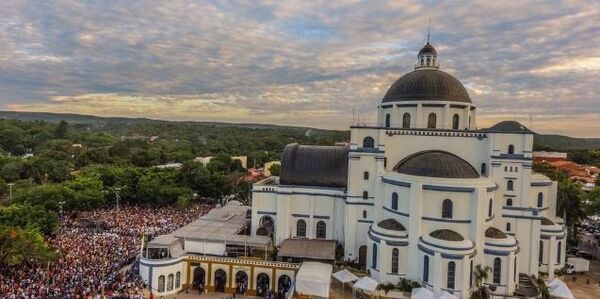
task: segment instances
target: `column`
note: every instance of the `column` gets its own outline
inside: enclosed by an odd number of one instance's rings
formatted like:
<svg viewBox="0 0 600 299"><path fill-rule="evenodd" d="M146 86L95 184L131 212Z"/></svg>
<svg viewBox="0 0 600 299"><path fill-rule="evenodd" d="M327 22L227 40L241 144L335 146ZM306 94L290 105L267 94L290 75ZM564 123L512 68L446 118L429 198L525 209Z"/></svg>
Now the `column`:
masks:
<svg viewBox="0 0 600 299"><path fill-rule="evenodd" d="M418 128L424 128L425 126L423 125L422 108L422 104L420 103L417 104L417 108L415 123L415 127Z"/></svg>

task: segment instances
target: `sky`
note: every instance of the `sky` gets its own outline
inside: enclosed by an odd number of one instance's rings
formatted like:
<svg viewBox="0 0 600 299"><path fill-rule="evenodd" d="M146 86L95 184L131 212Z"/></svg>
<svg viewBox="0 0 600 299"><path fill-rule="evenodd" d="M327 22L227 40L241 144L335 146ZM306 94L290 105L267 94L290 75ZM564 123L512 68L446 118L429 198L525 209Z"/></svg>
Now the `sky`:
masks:
<svg viewBox="0 0 600 299"><path fill-rule="evenodd" d="M357 1L353 0L319 1L254 0L248 1L114 1L110 0L82 1L69 0L33 1L2 0L0 4L0 110L82 113L103 116L147 117L157 119L264 123L347 129L355 110L363 122L376 121L376 108L390 85L414 67L417 52L426 41L428 23L431 19L431 42L436 47L441 69L457 77L465 86L478 109L478 127L486 127L504 119L516 119L536 132L600 138L600 2L595 0L577 1Z"/></svg>

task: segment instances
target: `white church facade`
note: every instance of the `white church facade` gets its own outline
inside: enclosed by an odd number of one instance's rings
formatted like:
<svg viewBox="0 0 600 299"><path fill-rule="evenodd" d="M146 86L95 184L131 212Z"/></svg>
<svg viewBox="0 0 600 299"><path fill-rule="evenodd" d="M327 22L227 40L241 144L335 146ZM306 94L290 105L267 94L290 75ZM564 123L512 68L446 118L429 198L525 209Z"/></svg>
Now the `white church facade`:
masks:
<svg viewBox="0 0 600 299"><path fill-rule="evenodd" d="M396 283L401 277L416 281L438 294L446 290L461 298L467 298L474 282L471 272L476 265L488 266L492 269L486 282L499 295L513 295L517 289L520 274L552 273L565 265L566 233L563 219L557 216L557 183L542 175L532 172L533 132L515 121L504 121L486 129L476 128L477 108L462 84L451 75L439 69L436 50L428 42L420 51L415 69L398 79L389 89L377 108L378 122L372 125L360 124L351 126L351 137L348 146L317 146L290 144L284 150L280 177L272 177L253 185L251 224L253 236L264 235L268 225L276 247L289 239L319 239L335 241L343 247L343 259L360 263L376 281Z"/></svg>

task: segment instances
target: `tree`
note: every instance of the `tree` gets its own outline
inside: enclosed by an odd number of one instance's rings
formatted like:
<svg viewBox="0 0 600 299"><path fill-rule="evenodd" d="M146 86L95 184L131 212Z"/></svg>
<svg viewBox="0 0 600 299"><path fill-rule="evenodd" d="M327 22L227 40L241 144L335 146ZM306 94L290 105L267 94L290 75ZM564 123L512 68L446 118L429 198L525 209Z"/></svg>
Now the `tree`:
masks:
<svg viewBox="0 0 600 299"><path fill-rule="evenodd" d="M46 210L39 206L34 206L18 204L13 204L9 206L0 206L0 226L12 227L29 228L37 229L44 234L47 235L51 234L55 227L58 221L56 213Z"/></svg>
<svg viewBox="0 0 600 299"><path fill-rule="evenodd" d="M535 275L531 275L531 280L538 292L539 296L538 298L545 299L550 299L550 295L548 287L547 287L543 278L539 276L537 278Z"/></svg>
<svg viewBox="0 0 600 299"><path fill-rule="evenodd" d="M235 189L235 199L243 203L248 203L250 198L250 192L252 187L252 183L248 181L247 181L242 178L243 179L239 179Z"/></svg>
<svg viewBox="0 0 600 299"><path fill-rule="evenodd" d="M61 139L65 138L67 134L69 125L68 124L66 121L62 120L57 124L57 125L54 132L55 137Z"/></svg>
<svg viewBox="0 0 600 299"><path fill-rule="evenodd" d="M104 186L99 174L94 173L90 174L77 176L73 179L65 182L64 186L72 190L73 198L75 207L87 210L100 207L105 205Z"/></svg>
<svg viewBox="0 0 600 299"><path fill-rule="evenodd" d="M476 265L474 270L472 274L475 279L475 286L472 291L469 298L472 299L486 299L491 298L490 291L484 283L488 278L488 273L492 269L488 266Z"/></svg>
<svg viewBox="0 0 600 299"><path fill-rule="evenodd" d="M0 226L0 265L17 265L27 261L36 261L40 262L49 261L55 258L56 255L44 240L44 238L38 230L33 228L27 228L25 229L17 227Z"/></svg>
<svg viewBox="0 0 600 299"><path fill-rule="evenodd" d="M585 218L585 212L582 205L582 192L579 186L566 180L559 182L557 198L558 203L557 214L560 216L564 215L566 224L569 229L569 240L572 242L576 242L577 238L576 239L577 228L581 220Z"/></svg>
<svg viewBox="0 0 600 299"><path fill-rule="evenodd" d="M269 169L269 170L273 176L280 176L281 168L281 164L275 163L274 164L273 163Z"/></svg>
<svg viewBox="0 0 600 299"><path fill-rule="evenodd" d="M600 215L600 186L598 186L589 191L585 196L586 199L588 203L588 209L587 211L589 215L596 215L594 216Z"/></svg>

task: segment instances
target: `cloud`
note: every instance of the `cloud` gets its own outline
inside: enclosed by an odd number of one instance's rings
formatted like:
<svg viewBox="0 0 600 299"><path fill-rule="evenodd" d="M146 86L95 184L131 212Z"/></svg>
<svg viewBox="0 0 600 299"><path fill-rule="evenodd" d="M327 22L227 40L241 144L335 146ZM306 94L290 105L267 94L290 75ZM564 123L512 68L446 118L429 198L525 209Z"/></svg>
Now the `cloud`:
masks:
<svg viewBox="0 0 600 299"><path fill-rule="evenodd" d="M128 1L26 1L10 0L3 3L0 16L0 109L85 113L99 115L140 116L178 120L212 120L306 125L342 129L350 123L354 107L367 122L375 120L375 108L393 81L413 68L416 53L424 42L428 20L432 19L432 41L438 50L441 67L461 80L480 109L480 125L514 115L533 115L538 130L580 136L598 136L596 125L600 114L598 77L600 70L597 34L600 30L600 6L588 1L558 1L541 5L538 1L501 2L477 1L444 2L358 1Z"/></svg>

